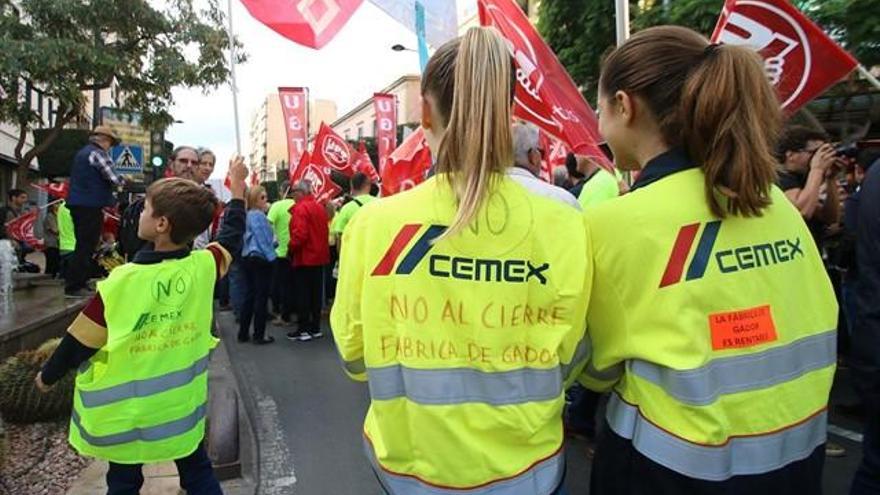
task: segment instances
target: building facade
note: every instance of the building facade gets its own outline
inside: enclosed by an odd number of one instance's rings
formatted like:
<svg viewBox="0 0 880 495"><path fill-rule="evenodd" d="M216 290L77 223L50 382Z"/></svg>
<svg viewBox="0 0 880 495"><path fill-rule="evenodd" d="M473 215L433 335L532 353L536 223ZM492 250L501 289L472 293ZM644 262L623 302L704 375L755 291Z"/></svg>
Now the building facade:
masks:
<svg viewBox="0 0 880 495"><path fill-rule="evenodd" d="M401 77L379 92L396 95L398 103L398 125L406 125L414 126L419 124L421 116L420 76L414 75L407 75ZM376 118L372 96L358 105L335 121L331 126L335 131L346 139L356 141L361 138L368 137L376 137Z"/></svg>
<svg viewBox="0 0 880 495"><path fill-rule="evenodd" d="M261 182L278 180L278 172L288 168L288 158L287 137L279 95L273 93L266 96L252 118L250 132L250 153L248 159L248 163L251 170L256 170ZM309 122L309 135L310 139L317 133L321 122L331 122L336 119L337 111L335 102L328 100L309 100L308 118Z"/></svg>
<svg viewBox="0 0 880 495"><path fill-rule="evenodd" d="M21 182L22 177L17 173L18 167L15 157L15 149L19 142L20 128L16 123L0 122L0 193L3 199L10 188L24 189L32 194L36 191L29 187L29 179L24 178L24 183ZM22 82L19 95L1 95L5 97L17 97L39 115L40 123L32 126L34 129L49 128L55 124L58 110L58 100L47 95L41 89ZM67 124L65 128L86 129L92 128L95 98L94 91L83 92L85 102L83 113ZM104 106L119 107L124 101L115 79L111 86L98 92L97 107ZM33 132L27 132L21 152L23 156L35 146ZM30 164L30 169L35 172L39 172L39 158L34 158Z"/></svg>

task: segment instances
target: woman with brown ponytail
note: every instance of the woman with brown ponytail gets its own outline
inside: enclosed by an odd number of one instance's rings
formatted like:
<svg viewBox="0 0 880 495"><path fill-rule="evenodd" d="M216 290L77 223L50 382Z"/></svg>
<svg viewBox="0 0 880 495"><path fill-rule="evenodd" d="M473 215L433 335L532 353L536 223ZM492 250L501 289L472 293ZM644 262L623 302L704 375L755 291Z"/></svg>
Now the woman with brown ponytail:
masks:
<svg viewBox="0 0 880 495"><path fill-rule="evenodd" d="M835 368L836 302L815 244L799 213L774 184L776 164L771 152L781 123L780 106L757 54L742 47L713 45L692 30L670 26L642 30L607 57L601 74L599 96L600 128L621 168L642 171L630 194L594 208L586 218L593 288L587 315L593 353L580 381L594 390L612 390L603 438L599 441L592 471L592 495L621 494L821 494L828 397Z"/></svg>
<svg viewBox="0 0 880 495"><path fill-rule="evenodd" d="M439 48L428 63L422 81L422 125L436 163L436 175L415 189L365 205L345 230L336 299L330 321L345 370L355 379L369 381L371 404L364 426L364 448L384 489L391 494L545 495L561 493L564 471L562 412L565 386L588 352L583 337L590 271L582 213L538 185L509 172L514 163L510 118L515 80L509 48L494 30L474 27L466 35Z"/></svg>

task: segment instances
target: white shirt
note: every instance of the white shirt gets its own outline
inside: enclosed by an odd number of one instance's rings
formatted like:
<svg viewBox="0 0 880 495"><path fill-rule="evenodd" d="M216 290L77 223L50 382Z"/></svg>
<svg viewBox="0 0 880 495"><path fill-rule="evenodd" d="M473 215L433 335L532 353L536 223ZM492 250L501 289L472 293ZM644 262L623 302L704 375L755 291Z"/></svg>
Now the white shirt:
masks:
<svg viewBox="0 0 880 495"><path fill-rule="evenodd" d="M508 169L507 176L521 185L534 194L552 199L568 205L582 212L582 207L578 200L570 193L564 189L554 185L545 182L536 177L530 172L523 168L514 166Z"/></svg>

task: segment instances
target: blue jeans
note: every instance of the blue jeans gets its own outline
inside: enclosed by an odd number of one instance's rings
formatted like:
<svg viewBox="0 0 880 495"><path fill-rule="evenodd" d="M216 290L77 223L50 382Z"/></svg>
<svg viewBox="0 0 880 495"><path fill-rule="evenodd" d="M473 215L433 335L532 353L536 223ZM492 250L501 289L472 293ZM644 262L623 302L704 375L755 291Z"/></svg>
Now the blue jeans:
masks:
<svg viewBox="0 0 880 495"><path fill-rule="evenodd" d="M246 283L241 260L235 260L232 264L227 275L229 282L229 289L230 301L233 311L236 316L240 316L246 294Z"/></svg>
<svg viewBox="0 0 880 495"><path fill-rule="evenodd" d="M190 495L222 495L222 490L213 472L211 463L201 443L194 452L185 458L175 460L180 479L180 486ZM142 464L119 464L110 462L106 478L108 489L108 495L138 495L144 482L142 470Z"/></svg>

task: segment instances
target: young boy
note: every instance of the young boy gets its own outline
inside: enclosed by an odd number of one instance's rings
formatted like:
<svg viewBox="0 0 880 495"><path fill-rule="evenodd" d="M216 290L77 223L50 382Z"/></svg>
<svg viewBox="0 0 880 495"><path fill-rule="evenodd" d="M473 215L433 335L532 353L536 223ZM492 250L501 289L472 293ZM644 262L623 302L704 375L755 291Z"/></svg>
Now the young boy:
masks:
<svg viewBox="0 0 880 495"><path fill-rule="evenodd" d="M183 490L190 494L222 494L202 445L207 405L207 372L209 351L217 344L210 331L213 291L216 279L225 275L233 252L240 250L245 223L244 197L247 168L238 156L230 164L232 198L217 242L202 250L189 251L188 244L210 224L217 202L211 192L186 179L162 179L149 187L137 235L153 244L155 249L139 251L132 262L114 269L109 278L98 284L97 293L71 325L60 345L35 379L39 389L46 390L72 368L78 367L69 440L78 453L110 461L106 478L110 494L138 494L143 482L142 463L176 461Z"/></svg>

